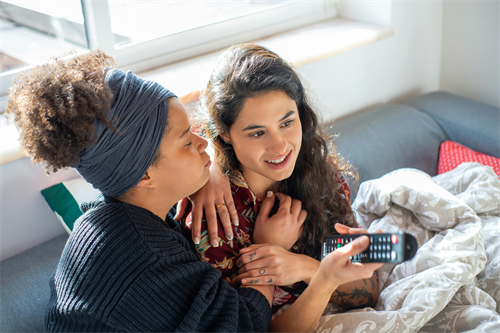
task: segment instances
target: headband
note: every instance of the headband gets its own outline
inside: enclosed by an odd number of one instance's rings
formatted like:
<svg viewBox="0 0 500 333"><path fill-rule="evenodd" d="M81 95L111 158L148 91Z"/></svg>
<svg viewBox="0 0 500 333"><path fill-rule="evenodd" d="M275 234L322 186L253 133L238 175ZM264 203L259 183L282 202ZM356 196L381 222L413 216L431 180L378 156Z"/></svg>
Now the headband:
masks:
<svg viewBox="0 0 500 333"><path fill-rule="evenodd" d="M138 77L130 71L126 72L118 69L110 69L106 75L106 81L113 94L110 106L109 119L118 132L114 131L97 118L94 121L96 138L96 142L80 151L79 164L75 166L77 170L84 179L107 196L116 197L124 193L135 186L143 177L150 166L160 146L167 123L168 113L168 106L167 99L177 96L156 82L145 80Z"/></svg>

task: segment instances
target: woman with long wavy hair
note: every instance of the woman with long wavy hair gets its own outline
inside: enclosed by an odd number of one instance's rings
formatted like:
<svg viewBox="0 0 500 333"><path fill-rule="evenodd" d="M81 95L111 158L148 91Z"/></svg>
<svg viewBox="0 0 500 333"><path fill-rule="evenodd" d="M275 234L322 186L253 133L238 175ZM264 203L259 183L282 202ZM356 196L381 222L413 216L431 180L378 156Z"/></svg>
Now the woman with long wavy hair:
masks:
<svg viewBox="0 0 500 333"><path fill-rule="evenodd" d="M274 53L263 47L251 44L244 44L231 47L220 55L202 97L197 116L201 130L212 141L216 160L222 172L229 176L235 208L238 214L239 225L233 225L230 233L224 234L220 219L218 229L219 240L214 243L210 242L206 223L201 224L201 237L196 236L198 225L189 212L185 214L186 229L195 241L199 256L222 271L223 277L234 284L253 285L278 284L274 291L273 312L278 311L283 305L294 303L305 289L320 265L322 236L341 233L362 233L354 219L349 200L350 192L345 177L356 177L356 170L338 155L334 142L323 130L316 112L307 97L303 84L291 65ZM307 215L298 239L283 239L279 245L269 245L267 240L273 232L273 227L259 222L256 214L265 210L268 215L272 208L262 204L266 197L281 199L281 193L290 196L297 207L301 204ZM361 279L338 287L331 296L331 301L347 308L374 306L378 297L378 283L375 275L368 279Z"/></svg>

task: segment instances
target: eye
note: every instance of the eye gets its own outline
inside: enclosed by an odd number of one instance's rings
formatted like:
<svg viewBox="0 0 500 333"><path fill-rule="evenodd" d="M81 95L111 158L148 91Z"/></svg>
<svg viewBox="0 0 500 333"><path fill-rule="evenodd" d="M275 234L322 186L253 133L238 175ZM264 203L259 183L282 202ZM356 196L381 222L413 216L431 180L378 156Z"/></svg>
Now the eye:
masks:
<svg viewBox="0 0 500 333"><path fill-rule="evenodd" d="M292 120L289 120L285 122L280 126L282 127L289 127L294 120L295 119L290 119Z"/></svg>
<svg viewBox="0 0 500 333"><path fill-rule="evenodd" d="M249 135L252 137L259 137L263 135L264 133L264 131L259 131L257 132Z"/></svg>
<svg viewBox="0 0 500 333"><path fill-rule="evenodd" d="M191 146L192 145L192 141L191 141L184 146Z"/></svg>

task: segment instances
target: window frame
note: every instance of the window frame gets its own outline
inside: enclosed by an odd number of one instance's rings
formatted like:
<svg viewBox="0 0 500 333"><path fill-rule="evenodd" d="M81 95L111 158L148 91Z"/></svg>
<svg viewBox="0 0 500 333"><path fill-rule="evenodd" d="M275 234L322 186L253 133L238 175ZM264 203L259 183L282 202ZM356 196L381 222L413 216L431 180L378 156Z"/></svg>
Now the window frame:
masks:
<svg viewBox="0 0 500 333"><path fill-rule="evenodd" d="M320 2L313 0L298 0L294 2L276 6L254 13L238 17L150 40L115 47L114 36L111 27L111 18L108 0L81 0L83 14L89 49L100 47L103 51L114 57L120 67L138 72L144 71L217 50L235 43L247 42L296 28L331 19L337 16L339 0L325 0ZM0 74L0 112L3 112L6 102L8 88L13 78L18 74L35 65L17 69ZM207 40L207 35L211 37Z"/></svg>

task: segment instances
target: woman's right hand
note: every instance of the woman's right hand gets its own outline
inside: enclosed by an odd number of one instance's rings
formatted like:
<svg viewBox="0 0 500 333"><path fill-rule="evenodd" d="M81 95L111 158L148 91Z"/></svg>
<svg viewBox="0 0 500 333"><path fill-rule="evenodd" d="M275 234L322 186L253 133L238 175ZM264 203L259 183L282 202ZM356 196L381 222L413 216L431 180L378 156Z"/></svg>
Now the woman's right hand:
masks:
<svg viewBox="0 0 500 333"><path fill-rule="evenodd" d="M303 210L301 201L293 199L285 194L268 192L266 197L263 202L256 220L253 233L253 239L255 244L261 244L268 243L281 246L288 251L301 235L303 224L307 216L307 212ZM280 202L279 208L276 214L271 217L269 215L277 197Z"/></svg>
<svg viewBox="0 0 500 333"><path fill-rule="evenodd" d="M367 279L372 277L374 271L383 266L383 263L352 263L350 257L354 256L366 250L369 245L369 238L366 236L362 236L331 253L328 255L321 261L319 269L312 279L311 284L315 279L315 283L320 283L333 289L332 292L340 285L360 279Z"/></svg>

